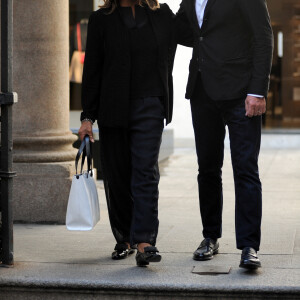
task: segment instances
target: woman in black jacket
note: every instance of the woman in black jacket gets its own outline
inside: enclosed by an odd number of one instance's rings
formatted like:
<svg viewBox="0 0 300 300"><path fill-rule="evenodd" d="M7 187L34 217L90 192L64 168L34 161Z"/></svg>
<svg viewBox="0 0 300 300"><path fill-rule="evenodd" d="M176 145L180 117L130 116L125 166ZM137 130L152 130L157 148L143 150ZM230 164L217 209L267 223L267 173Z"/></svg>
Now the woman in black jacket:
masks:
<svg viewBox="0 0 300 300"><path fill-rule="evenodd" d="M160 5L157 0L105 0L100 9L90 15L82 87L82 103L83 111L81 115L82 126L79 131L81 140L87 133L93 143L92 126L96 119L99 127L101 150L101 160L109 215L112 231L117 242L112 259L123 259L134 252L133 247L137 245L136 261L138 265L147 265L151 262L159 262L161 258L155 245L158 231L158 185L159 181L158 158L165 118L168 125L172 118L173 96L172 70L176 48L174 24L174 15L166 4Z"/></svg>

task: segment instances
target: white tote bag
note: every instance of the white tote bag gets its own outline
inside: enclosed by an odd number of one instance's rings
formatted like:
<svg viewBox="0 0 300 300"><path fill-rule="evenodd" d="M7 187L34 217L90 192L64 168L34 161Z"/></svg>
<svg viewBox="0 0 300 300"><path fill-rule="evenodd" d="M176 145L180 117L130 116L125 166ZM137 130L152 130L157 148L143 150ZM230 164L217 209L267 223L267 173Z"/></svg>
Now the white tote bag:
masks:
<svg viewBox="0 0 300 300"><path fill-rule="evenodd" d="M91 169L91 162L92 160L90 150L89 138L87 135L84 139L81 145L75 160L76 173L73 177L72 182L68 203L66 218L66 226L68 230L75 231L85 231L92 230L97 223L99 222L100 218L100 212L98 196L95 180L93 176L93 172ZM77 173L77 169L79 158L83 152L82 159L81 170L80 174ZM82 173L85 157L87 155L88 170Z"/></svg>

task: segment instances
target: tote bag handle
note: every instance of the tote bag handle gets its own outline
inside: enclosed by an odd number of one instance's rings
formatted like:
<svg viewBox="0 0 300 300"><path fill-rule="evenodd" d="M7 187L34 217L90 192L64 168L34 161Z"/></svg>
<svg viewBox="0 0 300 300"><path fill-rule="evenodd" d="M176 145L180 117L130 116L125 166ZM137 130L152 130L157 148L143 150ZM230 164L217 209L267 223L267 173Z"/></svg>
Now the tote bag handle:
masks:
<svg viewBox="0 0 300 300"><path fill-rule="evenodd" d="M76 156L75 163L76 175L79 175L77 170L78 168L78 164L81 154L82 154L80 175L82 172L85 160L85 157L87 157L88 173L92 175L91 169L92 165L92 158L91 153L90 140L88 135L86 135L83 140Z"/></svg>

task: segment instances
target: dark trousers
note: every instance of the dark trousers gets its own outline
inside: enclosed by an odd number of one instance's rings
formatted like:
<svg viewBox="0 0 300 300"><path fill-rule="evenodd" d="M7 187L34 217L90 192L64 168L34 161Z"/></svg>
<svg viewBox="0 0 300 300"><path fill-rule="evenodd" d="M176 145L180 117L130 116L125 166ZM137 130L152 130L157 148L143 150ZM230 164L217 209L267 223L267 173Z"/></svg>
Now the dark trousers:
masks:
<svg viewBox="0 0 300 300"><path fill-rule="evenodd" d="M225 126L228 126L230 140L231 156L234 176L236 201L235 212L235 221L237 248L252 247L258 251L260 244L261 233L262 201L262 191L258 168L258 158L260 149L261 133L261 116L250 118L245 116L245 98L226 101L215 101L209 98L205 91L199 74L197 84L191 102L191 106L199 169L198 179L199 193L200 209L202 220L204 237L216 239L221 237L222 231L222 208L223 204L222 183L222 171L224 152Z"/></svg>
<svg viewBox="0 0 300 300"><path fill-rule="evenodd" d="M159 223L158 216L158 187L160 176L158 166L158 158L164 124L164 107L159 97L149 97L132 100L128 128L99 128L101 147L101 160L103 171L106 196L111 227L117 243L129 242L133 245L143 242L155 245L157 236Z"/></svg>

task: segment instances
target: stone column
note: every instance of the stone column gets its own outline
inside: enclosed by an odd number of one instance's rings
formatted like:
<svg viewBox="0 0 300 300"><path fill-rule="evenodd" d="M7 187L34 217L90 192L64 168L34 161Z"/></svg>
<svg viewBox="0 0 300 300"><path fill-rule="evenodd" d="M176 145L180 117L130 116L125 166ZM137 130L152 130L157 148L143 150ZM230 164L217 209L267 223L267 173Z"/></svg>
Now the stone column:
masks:
<svg viewBox="0 0 300 300"><path fill-rule="evenodd" d="M13 124L14 136L14 169L17 173L14 183L14 220L32 223L38 222L47 223L64 223L71 180L74 173L74 159L77 151L71 145L76 139L69 129L69 82L68 78L69 60L69 27L68 0L14 0L14 90L19 94L19 101L14 108L14 120Z"/></svg>

